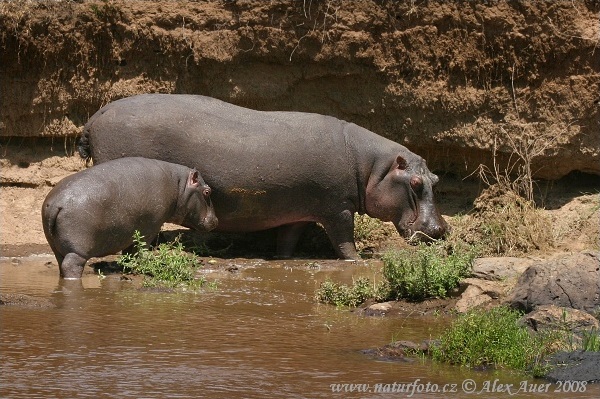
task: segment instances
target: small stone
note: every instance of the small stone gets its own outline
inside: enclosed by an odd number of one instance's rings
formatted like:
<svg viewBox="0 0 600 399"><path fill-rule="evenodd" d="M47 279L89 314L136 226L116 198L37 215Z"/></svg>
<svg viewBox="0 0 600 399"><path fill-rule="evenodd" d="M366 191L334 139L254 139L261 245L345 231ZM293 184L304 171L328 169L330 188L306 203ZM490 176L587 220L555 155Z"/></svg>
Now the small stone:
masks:
<svg viewBox="0 0 600 399"><path fill-rule="evenodd" d="M469 285L463 293L462 293L460 298L455 305L454 309L460 313L464 313L474 308L482 305L491 301L492 299L489 295L485 294L482 289L474 285Z"/></svg>

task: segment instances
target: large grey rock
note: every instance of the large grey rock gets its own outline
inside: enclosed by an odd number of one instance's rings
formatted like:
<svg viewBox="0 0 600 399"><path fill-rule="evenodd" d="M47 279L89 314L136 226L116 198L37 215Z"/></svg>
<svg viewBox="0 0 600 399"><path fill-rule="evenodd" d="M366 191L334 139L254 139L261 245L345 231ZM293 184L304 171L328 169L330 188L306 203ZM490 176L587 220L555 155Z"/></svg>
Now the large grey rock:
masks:
<svg viewBox="0 0 600 399"><path fill-rule="evenodd" d="M600 309L600 251L585 251L537 263L529 267L518 280L517 284L508 298L508 302L513 306L529 312L542 305L552 305L579 309L595 315Z"/></svg>
<svg viewBox="0 0 600 399"><path fill-rule="evenodd" d="M535 261L531 259L514 257L491 257L487 258L479 258L474 261L472 275L477 278L487 280L504 280L514 278L518 278L528 267L532 265Z"/></svg>
<svg viewBox="0 0 600 399"><path fill-rule="evenodd" d="M600 382L600 352L591 352L578 351L574 352L560 352L551 356L550 363L553 367L552 369L545 377L553 381L577 381Z"/></svg>

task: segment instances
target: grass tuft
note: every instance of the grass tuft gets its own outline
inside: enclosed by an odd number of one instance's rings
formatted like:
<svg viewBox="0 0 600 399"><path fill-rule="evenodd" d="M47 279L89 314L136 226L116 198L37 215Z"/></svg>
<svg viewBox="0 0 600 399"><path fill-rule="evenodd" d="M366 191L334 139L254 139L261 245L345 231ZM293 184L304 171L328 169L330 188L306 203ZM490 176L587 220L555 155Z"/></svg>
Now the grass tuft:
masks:
<svg viewBox="0 0 600 399"><path fill-rule="evenodd" d="M583 332L582 341L582 350L587 351L596 352L600 352L600 332L595 328L590 329L590 330Z"/></svg>
<svg viewBox="0 0 600 399"><path fill-rule="evenodd" d="M125 272L144 275L143 286L148 287L181 288L194 289L198 289L203 286L206 282L204 278L196 278L196 273L201 264L200 260L195 256L186 252L178 236L173 242L163 243L158 246L155 250L148 249L143 237L137 230L134 235L134 240L135 254L124 254L119 257L117 261Z"/></svg>
<svg viewBox="0 0 600 399"><path fill-rule="evenodd" d="M521 313L505 306L501 306L487 310L474 310L460 316L444 334L439 338L439 344L432 346L431 351L433 359L454 364L472 367L494 367L499 368L506 367L517 370L527 371L536 376L542 375L548 370L541 360L554 351L553 347L557 337L553 334L531 336L526 327L518 324Z"/></svg>

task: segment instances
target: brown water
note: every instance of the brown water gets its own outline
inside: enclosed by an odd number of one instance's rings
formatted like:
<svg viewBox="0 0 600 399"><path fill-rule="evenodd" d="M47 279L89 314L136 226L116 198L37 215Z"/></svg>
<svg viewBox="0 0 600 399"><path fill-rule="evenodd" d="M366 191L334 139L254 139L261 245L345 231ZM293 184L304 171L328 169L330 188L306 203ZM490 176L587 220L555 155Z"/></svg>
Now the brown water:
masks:
<svg viewBox="0 0 600 399"><path fill-rule="evenodd" d="M399 318L366 317L314 303L313 295L318 284L326 278L349 281L354 273L374 273L368 266L329 261L321 268L312 267L305 261L272 262L260 261L236 261L241 267L237 273L222 272L208 273L208 279L219 281L217 289L195 293L172 293L140 291L135 283L121 281L116 274L103 279L87 274L80 283L63 284L59 281L57 267L44 265L51 257L27 257L18 261L0 259L0 292L17 293L51 301L56 307L47 308L0 306L0 398L98 398L103 397L126 398L293 398L492 397L505 398L513 396L492 387L495 378L502 384L513 384L512 394L523 384L542 384L546 381L526 378L509 372L481 372L419 360L405 361L381 361L363 354L360 350L381 346L395 339L420 340L437 335L445 325L440 319L419 317ZM556 393L557 385L552 383L543 394L518 394L513 397L600 397L599 386L587 386L584 393ZM391 393L394 384L415 382L415 392ZM466 394L464 388L471 389L470 380L477 384L476 394ZM430 392L445 386L454 393ZM361 384L354 387L335 384Z"/></svg>

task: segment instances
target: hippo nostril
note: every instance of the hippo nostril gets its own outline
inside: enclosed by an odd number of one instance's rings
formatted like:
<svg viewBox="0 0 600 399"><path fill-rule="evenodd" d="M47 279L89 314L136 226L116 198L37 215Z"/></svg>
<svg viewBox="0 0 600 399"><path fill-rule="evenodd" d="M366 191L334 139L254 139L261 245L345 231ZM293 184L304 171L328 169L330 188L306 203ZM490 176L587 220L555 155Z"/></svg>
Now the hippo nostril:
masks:
<svg viewBox="0 0 600 399"><path fill-rule="evenodd" d="M218 219L216 217L212 217L208 216L203 219L203 223L204 227L207 231L210 231L217 227L218 223Z"/></svg>
<svg viewBox="0 0 600 399"><path fill-rule="evenodd" d="M438 225L434 227L433 234L434 232L433 238L437 238L435 239L441 238L446 235L446 230L445 226L439 225Z"/></svg>

